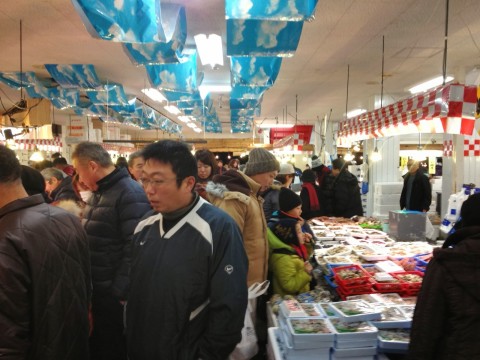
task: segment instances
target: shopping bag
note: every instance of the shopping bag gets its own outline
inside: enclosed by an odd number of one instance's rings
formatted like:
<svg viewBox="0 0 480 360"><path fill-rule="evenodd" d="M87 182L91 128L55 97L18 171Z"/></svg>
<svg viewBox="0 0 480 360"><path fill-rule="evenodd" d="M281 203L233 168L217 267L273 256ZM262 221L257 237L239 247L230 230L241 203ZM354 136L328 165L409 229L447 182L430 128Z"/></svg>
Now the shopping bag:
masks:
<svg viewBox="0 0 480 360"><path fill-rule="evenodd" d="M432 224L428 216L426 216L426 236L425 234L426 239L432 240L436 240L435 233L435 229Z"/></svg>
<svg viewBox="0 0 480 360"><path fill-rule="evenodd" d="M230 355L229 360L248 360L255 356L258 352L257 336L255 330L255 322L256 304L257 298L265 293L268 289L269 285L269 281L267 280L261 283L255 283L250 286L248 290L248 303L245 315L244 326L242 329L242 339L236 346L234 350Z"/></svg>

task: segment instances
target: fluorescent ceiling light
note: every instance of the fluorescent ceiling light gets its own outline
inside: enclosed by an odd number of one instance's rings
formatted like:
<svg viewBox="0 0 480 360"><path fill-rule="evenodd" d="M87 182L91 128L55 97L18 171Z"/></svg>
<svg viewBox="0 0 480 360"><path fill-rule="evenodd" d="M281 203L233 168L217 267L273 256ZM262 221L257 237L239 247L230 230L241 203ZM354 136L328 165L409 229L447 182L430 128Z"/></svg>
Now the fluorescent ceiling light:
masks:
<svg viewBox="0 0 480 360"><path fill-rule="evenodd" d="M187 126L193 129L197 127L198 126L194 123L193 122L189 122L188 124L187 122Z"/></svg>
<svg viewBox="0 0 480 360"><path fill-rule="evenodd" d="M168 105L164 107L164 108L172 114L177 115L181 113L181 112L176 106L172 105Z"/></svg>
<svg viewBox="0 0 480 360"><path fill-rule="evenodd" d="M216 85L212 84L203 84L199 86L198 87L199 91L202 98L204 100L208 93L220 93L231 92L232 88L231 85L219 84Z"/></svg>
<svg viewBox="0 0 480 360"><path fill-rule="evenodd" d="M183 122L186 123L190 123L188 122L195 120L190 116L182 115L184 116L178 116L178 119Z"/></svg>
<svg viewBox="0 0 480 360"><path fill-rule="evenodd" d="M167 101L167 100L162 93L158 90L154 88L148 88L140 90L151 99L158 102L163 102Z"/></svg>
<svg viewBox="0 0 480 360"><path fill-rule="evenodd" d="M256 127L258 127L264 129L272 128L281 129L286 129L293 128L294 126L294 124L284 124L277 123L273 124L261 124Z"/></svg>
<svg viewBox="0 0 480 360"><path fill-rule="evenodd" d="M202 65L210 64L213 69L217 65L223 66L223 57L222 40L221 36L214 34L210 34L207 38L207 35L203 34L199 34L194 36L200 58Z"/></svg>
<svg viewBox="0 0 480 360"><path fill-rule="evenodd" d="M428 90L439 86L443 84L443 76L439 76L437 77L432 79L424 82L420 84L414 86L408 89L408 90L411 94L415 94L427 91ZM451 81L455 78L451 76L447 76L445 80L445 84Z"/></svg>
<svg viewBox="0 0 480 360"><path fill-rule="evenodd" d="M203 131L199 128L193 128L193 132L194 131L197 133L199 133Z"/></svg>
<svg viewBox="0 0 480 360"><path fill-rule="evenodd" d="M360 109L355 109L351 111L350 111L346 114L347 116L347 118L355 117L367 112L367 110L366 109L362 109L358 108Z"/></svg>

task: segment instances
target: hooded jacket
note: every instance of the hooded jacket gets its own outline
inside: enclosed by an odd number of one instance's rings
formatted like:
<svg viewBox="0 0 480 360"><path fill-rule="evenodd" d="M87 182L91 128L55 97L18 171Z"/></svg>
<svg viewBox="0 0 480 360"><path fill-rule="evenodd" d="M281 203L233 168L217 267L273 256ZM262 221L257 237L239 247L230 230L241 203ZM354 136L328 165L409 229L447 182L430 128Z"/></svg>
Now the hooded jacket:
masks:
<svg viewBox="0 0 480 360"><path fill-rule="evenodd" d="M90 263L88 244L85 233L78 218L59 208L45 204L42 195L38 194L11 202L0 210L0 358L7 360L49 360L53 359L76 360L84 360L89 358L89 335L88 310L91 292Z"/></svg>
<svg viewBox="0 0 480 360"><path fill-rule="evenodd" d="M220 175L214 176L214 182L209 183L206 188L208 195L209 201L216 206L222 209L232 217L239 227L243 238L243 242L249 261L249 267L247 283L249 286L256 282L264 282L267 278L268 254L267 231L267 227L263 209L263 198L259 195L260 185L244 174L238 171L230 170Z"/></svg>
<svg viewBox="0 0 480 360"><path fill-rule="evenodd" d="M279 215L279 217L273 217L271 222L269 222L268 235L269 249L270 253L269 260L269 270L271 274L273 293L281 295L296 295L310 290L310 286L311 276L304 269L304 264L306 260L300 256L291 244L295 244L299 245L294 225L299 221L295 219ZM276 230L285 235L284 239L281 239L275 235L274 230L277 225L281 227ZM306 258L310 257L312 250L311 246L306 244L307 253L305 255Z"/></svg>
<svg viewBox="0 0 480 360"><path fill-rule="evenodd" d="M117 168L113 172L97 182L98 188L89 199L84 213L85 219L85 228L89 240L91 256L92 276L94 294L112 296L120 300L125 300L128 292L130 266L132 247L132 239L135 228L143 215L151 209L150 205L143 189L138 183L131 178L126 168Z"/></svg>
<svg viewBox="0 0 480 360"><path fill-rule="evenodd" d="M453 234L456 238L452 243L456 243L455 247L443 249L434 249L433 256L427 268L415 310L412 326L409 353L409 359L420 360L426 359L437 360L465 360L480 359L480 288L479 284L480 274L480 226L471 226L459 230Z"/></svg>

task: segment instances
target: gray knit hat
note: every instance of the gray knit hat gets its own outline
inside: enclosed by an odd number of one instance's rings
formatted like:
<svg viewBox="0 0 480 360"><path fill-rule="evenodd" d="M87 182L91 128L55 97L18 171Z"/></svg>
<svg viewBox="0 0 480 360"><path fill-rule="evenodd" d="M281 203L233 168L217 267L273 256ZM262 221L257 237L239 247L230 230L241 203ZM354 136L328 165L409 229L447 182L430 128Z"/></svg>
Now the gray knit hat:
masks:
<svg viewBox="0 0 480 360"><path fill-rule="evenodd" d="M279 163L276 159L273 154L266 150L261 148L256 148L251 151L250 150L249 159L246 165L244 173L248 176L252 176L258 174L265 173L273 171L279 171L280 167Z"/></svg>

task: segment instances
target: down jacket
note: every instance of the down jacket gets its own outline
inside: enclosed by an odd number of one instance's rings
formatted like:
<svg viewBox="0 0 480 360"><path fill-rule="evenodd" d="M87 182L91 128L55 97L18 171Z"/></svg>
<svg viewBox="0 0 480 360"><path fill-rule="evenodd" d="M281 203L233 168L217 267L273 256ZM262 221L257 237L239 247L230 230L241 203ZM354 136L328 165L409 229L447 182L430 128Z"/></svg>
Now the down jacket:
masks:
<svg viewBox="0 0 480 360"><path fill-rule="evenodd" d="M76 193L75 193L72 182L72 178L70 176L66 176L60 183L50 194L50 199L51 197L52 202L55 202L63 200L69 200L78 201L80 200Z"/></svg>
<svg viewBox="0 0 480 360"><path fill-rule="evenodd" d="M304 269L304 261L295 251L291 246L283 242L268 228L268 239L270 251L269 266L269 270L272 275L272 286L274 294L278 294L282 296L287 295L297 295L310 290L310 282L312 278ZM311 254L311 247L308 247L309 257Z"/></svg>
<svg viewBox="0 0 480 360"><path fill-rule="evenodd" d="M42 195L38 194L11 202L0 209L0 358L7 360L84 360L89 358L88 343L89 330L88 313L91 291L90 268L88 244L85 233L78 218L62 209L46 204Z"/></svg>
<svg viewBox="0 0 480 360"><path fill-rule="evenodd" d="M432 194L431 185L429 181L428 176L420 170L416 170L418 171L414 174L407 173L404 179L404 183L401 194L400 201L400 208L405 210L407 203L407 192L409 177L414 176L410 199L410 206L407 210L424 211L428 211L430 207L432 198L431 196Z"/></svg>
<svg viewBox="0 0 480 360"><path fill-rule="evenodd" d="M118 168L98 182L98 188L89 199L85 211L85 227L90 245L93 287L94 293L100 295L113 296L121 301L126 299L128 291L132 244L132 239L135 228L143 215L151 209L143 188L131 178L126 168Z"/></svg>
<svg viewBox="0 0 480 360"><path fill-rule="evenodd" d="M452 235L456 237L454 242L458 243L454 248L434 249L433 257L427 268L415 310L412 326L409 353L409 359L416 360L467 360L480 359L480 288L479 284L480 274L480 226L462 228Z"/></svg>
<svg viewBox="0 0 480 360"><path fill-rule="evenodd" d="M230 170L223 174L214 177L214 182L210 182L207 186L208 199L211 203L227 212L235 221L239 227L243 238L243 243L248 257L249 265L248 278L247 282L249 286L256 282L264 282L267 278L268 254L267 231L267 227L263 209L263 198L259 195L260 185L244 174L238 171Z"/></svg>
<svg viewBox="0 0 480 360"><path fill-rule="evenodd" d="M360 190L357 177L344 168L336 177L331 174L324 179L322 188L325 202L325 207L326 215L331 216L349 218L356 215L361 216L363 215L363 210L361 200Z"/></svg>

